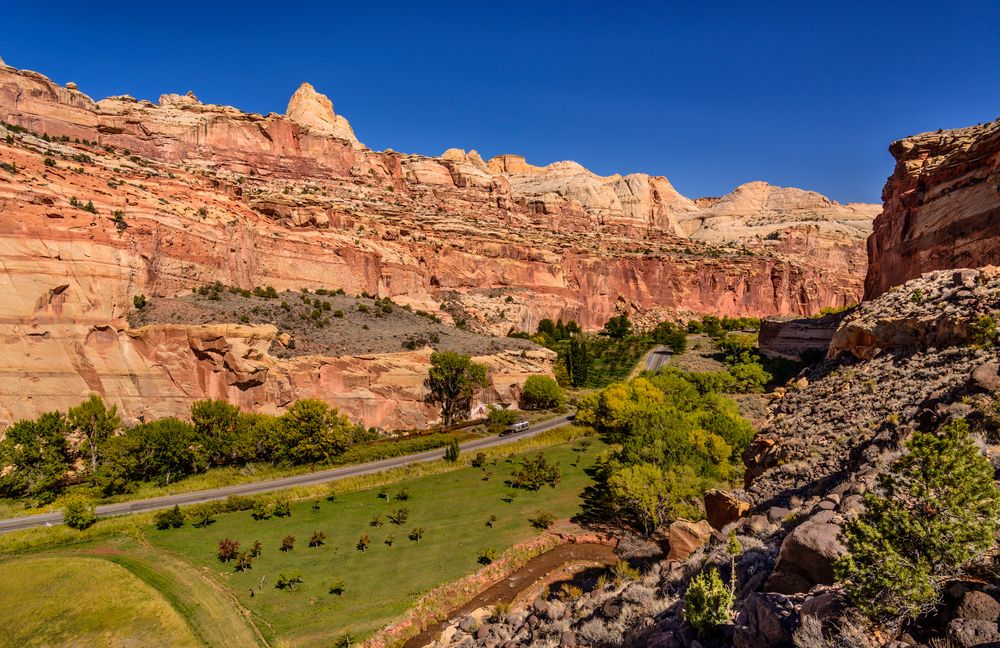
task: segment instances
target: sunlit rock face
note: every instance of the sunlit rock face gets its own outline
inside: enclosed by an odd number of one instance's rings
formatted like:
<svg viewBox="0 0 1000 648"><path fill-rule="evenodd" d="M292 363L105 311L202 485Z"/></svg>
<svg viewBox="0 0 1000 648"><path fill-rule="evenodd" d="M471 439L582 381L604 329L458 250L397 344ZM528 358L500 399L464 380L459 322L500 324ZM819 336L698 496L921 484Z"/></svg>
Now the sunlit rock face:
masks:
<svg viewBox="0 0 1000 648"><path fill-rule="evenodd" d="M867 298L873 298L928 271L955 268L978 267L1000 263L1000 120L983 125L921 134L897 141L889 147L896 160L895 170L883 189L884 211L875 219L874 230L868 242L870 262L865 285Z"/></svg>
<svg viewBox="0 0 1000 648"><path fill-rule="evenodd" d="M687 199L662 177L641 174L599 176L570 161L537 167L512 154L485 161L475 151L451 149L437 158L366 149L328 99L306 83L292 97L285 115L247 114L235 108L201 103L193 93L161 95L157 103L123 96L94 101L72 84L63 88L38 73L0 66L0 120L0 160L15 170L0 170L0 287L0 353L9 359L0 378L0 422L75 403L91 392L103 393L133 415L181 412L192 399L222 395L250 409L279 410L292 398L320 395L374 426L418 426L434 418L418 394L426 365L391 339L378 359L271 359L268 335L226 328L226 352L197 351L189 341L205 337L202 330L131 331L125 321L134 296L173 297L217 281L236 287L321 288L382 296L488 334L533 329L542 318L575 319L588 329L600 328L611 315L624 312L640 323L691 313L730 315L808 314L859 300L865 268L863 243L877 206L838 204L814 193L751 182L720 199ZM517 377L551 370L551 358L513 358L497 352L491 395L515 401Z"/></svg>

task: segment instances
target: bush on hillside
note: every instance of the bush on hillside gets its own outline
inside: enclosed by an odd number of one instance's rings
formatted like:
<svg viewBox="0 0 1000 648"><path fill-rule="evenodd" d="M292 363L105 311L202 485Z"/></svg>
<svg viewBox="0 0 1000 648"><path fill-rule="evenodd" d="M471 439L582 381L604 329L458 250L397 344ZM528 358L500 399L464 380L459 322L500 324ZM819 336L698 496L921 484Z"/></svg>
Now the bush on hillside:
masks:
<svg viewBox="0 0 1000 648"><path fill-rule="evenodd" d="M710 636L718 626L729 622L732 617L733 593L722 581L717 570L713 568L708 571L697 574L691 581L684 597L684 618L703 637Z"/></svg>
<svg viewBox="0 0 1000 648"><path fill-rule="evenodd" d="M945 578L994 545L1000 522L1000 494L995 486L993 468L975 444L964 420L958 419L945 425L937 432L916 432L907 444L908 453L896 460L880 479L881 492L865 495L866 511L846 525L844 535L850 553L836 564L838 578L844 581L849 600L870 619L884 621L912 618L931 607L937 599Z"/></svg>

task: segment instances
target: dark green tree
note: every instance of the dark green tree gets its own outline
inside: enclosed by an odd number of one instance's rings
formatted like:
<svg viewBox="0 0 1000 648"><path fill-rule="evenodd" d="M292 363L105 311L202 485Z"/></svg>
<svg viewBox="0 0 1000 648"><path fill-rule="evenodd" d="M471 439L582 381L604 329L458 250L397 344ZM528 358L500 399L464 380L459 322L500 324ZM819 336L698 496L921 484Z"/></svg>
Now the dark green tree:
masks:
<svg viewBox="0 0 1000 648"><path fill-rule="evenodd" d="M958 419L945 425L937 432L916 432L907 444L908 452L894 462L880 478L881 493L866 494L866 511L848 523L843 533L850 553L836 564L838 578L845 581L848 598L869 618L885 621L913 617L930 607L936 600L945 578L993 545L1000 522L1000 497L993 479L995 471L971 438L966 421Z"/></svg>
<svg viewBox="0 0 1000 648"><path fill-rule="evenodd" d="M570 384L574 387L582 387L586 382L589 374L589 370L592 362L586 338L581 335L577 334L571 336L569 340L565 355L565 362Z"/></svg>
<svg viewBox="0 0 1000 648"><path fill-rule="evenodd" d="M622 314L610 318L606 323L602 333L613 339L621 339L627 337L632 331L631 323L626 315Z"/></svg>
<svg viewBox="0 0 1000 648"><path fill-rule="evenodd" d="M49 412L41 415L38 419L17 421L5 431L5 438L0 444L0 494L10 497L25 497L38 504L50 503L62 489L64 477L70 467L73 457L67 439L68 425L61 412Z"/></svg>
<svg viewBox="0 0 1000 648"><path fill-rule="evenodd" d="M525 409L533 410L554 408L562 405L565 401L565 394L554 379L547 376L535 375L527 378L523 386L522 405Z"/></svg>
<svg viewBox="0 0 1000 648"><path fill-rule="evenodd" d="M337 409L318 399L305 399L294 402L280 418L276 439L277 443L273 450L274 456L293 464L324 463L343 453L350 443L351 436L356 433L355 426L347 417L340 414Z"/></svg>
<svg viewBox="0 0 1000 648"><path fill-rule="evenodd" d="M197 441L204 459L208 464L217 466L236 462L239 437L237 431L240 412L239 408L223 400L200 400L191 405L191 418Z"/></svg>
<svg viewBox="0 0 1000 648"><path fill-rule="evenodd" d="M488 385L485 366L472 362L469 356L451 352L434 352L431 357L431 366L425 385L428 389L427 402L439 405L444 426L449 426L458 419L468 417L472 401L476 391Z"/></svg>

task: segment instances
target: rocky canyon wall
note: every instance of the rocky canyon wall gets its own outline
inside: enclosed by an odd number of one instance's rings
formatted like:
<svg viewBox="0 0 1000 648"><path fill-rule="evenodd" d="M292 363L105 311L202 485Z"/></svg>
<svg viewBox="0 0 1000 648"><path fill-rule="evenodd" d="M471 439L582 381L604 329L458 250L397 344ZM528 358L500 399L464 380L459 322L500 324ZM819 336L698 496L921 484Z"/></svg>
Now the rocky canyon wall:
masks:
<svg viewBox="0 0 1000 648"><path fill-rule="evenodd" d="M1000 120L978 126L920 134L894 142L889 149L896 160L896 166L883 191L884 210L875 220L873 232L868 242L869 265L865 285L866 298L871 299L928 271L955 268L973 268L1000 263Z"/></svg>
<svg viewBox="0 0 1000 648"><path fill-rule="evenodd" d="M247 289L268 284L278 289L322 288L383 296L484 333L505 334L512 329L532 330L544 317L578 320L585 328L599 328L611 315L625 311L641 322L687 312L727 315L806 314L859 299L865 266L861 250L877 206L840 205L814 192L750 183L719 199L689 200L665 179L642 174L599 176L570 161L538 167L513 154L487 160L454 148L437 158L366 149L330 101L305 84L294 94L285 115L258 115L199 102L193 94L160 96L158 103L120 96L94 102L72 84L60 86L40 74L0 66L0 287L0 356L0 419L6 420L76 403L94 390L135 416L180 412L195 398L224 395L250 409L278 409L291 398L319 394L370 425L401 427L425 424L431 415L417 394L427 358L399 351L398 341L373 358L270 359L260 321L216 335L228 352L204 352L187 342L208 335L203 329L129 331L126 319L135 296L174 297L215 281ZM551 358L494 357L495 396L513 399L517 377L550 371Z"/></svg>

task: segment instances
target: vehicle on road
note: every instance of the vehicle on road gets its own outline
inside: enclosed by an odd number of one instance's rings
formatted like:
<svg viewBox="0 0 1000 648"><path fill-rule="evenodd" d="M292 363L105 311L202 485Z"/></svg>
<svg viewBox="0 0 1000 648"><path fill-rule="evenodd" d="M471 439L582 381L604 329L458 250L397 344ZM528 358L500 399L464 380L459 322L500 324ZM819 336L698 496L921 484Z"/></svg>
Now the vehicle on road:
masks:
<svg viewBox="0 0 1000 648"><path fill-rule="evenodd" d="M529 423L525 420L521 420L514 423L501 432L499 436L506 436L522 432L527 431L529 427Z"/></svg>

